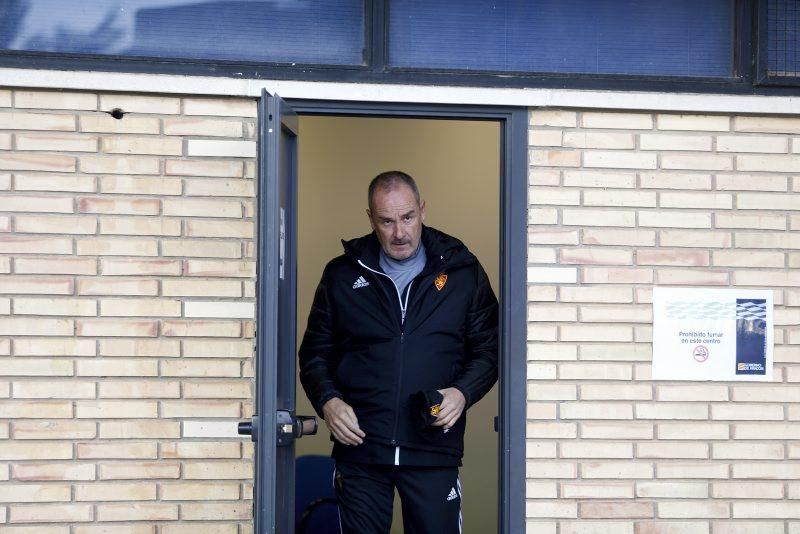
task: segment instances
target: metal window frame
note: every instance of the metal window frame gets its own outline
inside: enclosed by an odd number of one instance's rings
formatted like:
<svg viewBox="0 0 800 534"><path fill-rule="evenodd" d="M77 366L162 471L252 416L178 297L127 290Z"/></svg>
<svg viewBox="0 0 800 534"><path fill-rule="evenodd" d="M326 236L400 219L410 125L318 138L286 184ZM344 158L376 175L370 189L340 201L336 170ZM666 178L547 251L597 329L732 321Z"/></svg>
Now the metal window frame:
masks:
<svg viewBox="0 0 800 534"><path fill-rule="evenodd" d="M769 75L769 56L768 41L769 37L768 16L768 0L758 0L757 13L754 26L757 37L757 52L755 55L755 66L756 76L755 83L762 86L781 87L795 87L800 86L800 75L796 76L773 76Z"/></svg>
<svg viewBox="0 0 800 534"><path fill-rule="evenodd" d="M534 73L388 68L387 63L387 19L389 0L364 0L364 64L351 66L274 63L228 62L177 59L42 53L0 50L0 67L65 70L218 76L242 79L255 79L365 83L526 88L560 88L569 89L736 94L781 95L800 93L800 87L789 84L761 83L756 79L756 61L754 38L758 21L758 8L766 0L735 0L733 68L732 76L725 78L708 78L562 73Z"/></svg>
<svg viewBox="0 0 800 534"><path fill-rule="evenodd" d="M0 67L32 68L62 70L90 70L97 71L166 74L179 74L261 79L269 78L258 73L266 71L283 70L363 71L369 68L373 46L374 11L371 0L362 0L364 23L362 35L363 43L361 64L340 65L311 63L301 63L289 61L277 62L265 62L136 56L66 53L12 50L0 49Z"/></svg>
<svg viewBox="0 0 800 534"><path fill-rule="evenodd" d="M498 532L505 534L525 532L525 444L526 422L526 375L524 371L527 359L526 335L527 299L527 222L528 196L527 173L528 109L484 106L454 106L297 100L286 101L298 115L331 115L368 117L485 120L501 122L501 176L500 296L501 321L500 336L499 449L498 498L500 505L498 512ZM266 251L258 248L258 262L264 262Z"/></svg>
<svg viewBox="0 0 800 534"><path fill-rule="evenodd" d="M750 40L748 18L753 16L752 4L755 0L732 0L733 7L732 28L732 56L731 75L727 77L677 76L644 75L632 74L608 74L541 72L533 72L451 69L426 69L389 66L388 52L389 48L389 18L390 0L380 0L376 3L386 4L380 13L384 18L382 25L376 17L375 30L384 32L384 55L383 62L388 72L405 73L435 73L484 75L510 77L553 79L600 80L633 81L669 83L677 81L681 83L710 84L746 82L751 72L750 63L750 55L742 56L741 44Z"/></svg>

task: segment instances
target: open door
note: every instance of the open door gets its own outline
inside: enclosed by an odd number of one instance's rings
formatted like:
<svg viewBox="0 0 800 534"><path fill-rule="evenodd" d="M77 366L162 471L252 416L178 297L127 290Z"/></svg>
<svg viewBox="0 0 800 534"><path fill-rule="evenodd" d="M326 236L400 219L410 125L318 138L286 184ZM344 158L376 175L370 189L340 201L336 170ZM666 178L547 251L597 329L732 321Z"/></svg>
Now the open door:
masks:
<svg viewBox="0 0 800 534"><path fill-rule="evenodd" d="M259 107L259 155L258 220L256 401L253 420L240 423L240 434L251 434L255 445L254 519L255 534L294 533L294 439L316 431L316 420L295 415L296 301L296 231L298 122L294 111L278 97L263 92ZM527 183L528 110L521 108L488 108L354 102L296 101L295 107L304 114L486 119L502 121L501 244L500 295L501 317L499 496L498 532L505 534L525 531L525 482L523 466L525 462L526 383L525 374L518 371L526 366L526 339Z"/></svg>
<svg viewBox="0 0 800 534"><path fill-rule="evenodd" d="M257 266L256 385L255 411L252 420L240 423L239 434L250 435L255 444L254 518L256 534L290 534L294 532L294 463L295 455L294 440L305 434L316 433L315 417L298 417L295 413L296 299L296 221L297 147L298 127L297 116L284 101L263 91L259 106L258 260Z"/></svg>

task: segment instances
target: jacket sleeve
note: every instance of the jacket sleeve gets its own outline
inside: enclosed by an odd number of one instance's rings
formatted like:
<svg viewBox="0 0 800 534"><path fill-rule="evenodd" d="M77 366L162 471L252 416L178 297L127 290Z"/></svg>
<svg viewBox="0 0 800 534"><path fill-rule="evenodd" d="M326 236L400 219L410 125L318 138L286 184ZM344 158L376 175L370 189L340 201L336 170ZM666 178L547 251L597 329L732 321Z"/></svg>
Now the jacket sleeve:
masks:
<svg viewBox="0 0 800 534"><path fill-rule="evenodd" d="M316 290L306 329L299 351L300 379L303 387L317 414L322 417L322 406L330 399L336 397L343 397L337 389L333 377L337 361L333 328L334 320L334 312L328 287L329 271L327 267Z"/></svg>
<svg viewBox="0 0 800 534"><path fill-rule="evenodd" d="M464 394L467 408L479 401L492 387L497 380L498 372L498 302L492 290L487 276L482 267L478 265L476 288L471 300L467 314L465 327L467 360L464 370L458 378L454 381L453 386L460 390Z"/></svg>

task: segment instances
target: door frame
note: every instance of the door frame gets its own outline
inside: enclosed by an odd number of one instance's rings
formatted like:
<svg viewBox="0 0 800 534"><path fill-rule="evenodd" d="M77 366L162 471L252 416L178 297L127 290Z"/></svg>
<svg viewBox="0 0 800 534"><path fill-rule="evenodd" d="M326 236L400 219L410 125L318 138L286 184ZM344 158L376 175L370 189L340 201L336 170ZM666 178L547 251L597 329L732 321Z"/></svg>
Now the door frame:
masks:
<svg viewBox="0 0 800 534"><path fill-rule="evenodd" d="M504 534L525 532L525 472L526 394L527 241L528 179L528 108L357 102L287 99L285 100L298 115L329 115L370 117L481 120L499 121L501 125L500 205L500 310L499 409L498 532ZM267 261L265 247L258 247L257 260L261 265ZM266 191L265 178L260 172L258 191ZM270 379L257 370L256 379L266 384ZM274 323L275 317L264 317L268 324ZM265 119L259 116L259 124Z"/></svg>

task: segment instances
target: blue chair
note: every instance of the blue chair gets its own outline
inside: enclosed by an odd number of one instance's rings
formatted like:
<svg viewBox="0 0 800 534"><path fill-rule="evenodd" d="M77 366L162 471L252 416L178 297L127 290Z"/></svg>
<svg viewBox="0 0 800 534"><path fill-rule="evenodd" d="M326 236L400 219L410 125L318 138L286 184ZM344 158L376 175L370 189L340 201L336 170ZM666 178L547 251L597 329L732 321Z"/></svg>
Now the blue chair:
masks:
<svg viewBox="0 0 800 534"><path fill-rule="evenodd" d="M338 508L333 479L335 465L334 460L326 456L316 455L306 455L297 458L295 464L295 530L296 534L341 534Z"/></svg>

